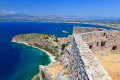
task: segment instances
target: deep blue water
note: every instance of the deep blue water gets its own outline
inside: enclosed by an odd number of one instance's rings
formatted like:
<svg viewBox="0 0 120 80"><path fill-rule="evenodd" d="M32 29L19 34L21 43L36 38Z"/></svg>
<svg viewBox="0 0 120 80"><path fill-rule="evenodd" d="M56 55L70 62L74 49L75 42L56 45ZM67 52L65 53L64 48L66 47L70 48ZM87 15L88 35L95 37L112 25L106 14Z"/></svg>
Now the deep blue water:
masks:
<svg viewBox="0 0 120 80"><path fill-rule="evenodd" d="M48 65L50 62L50 60L48 56L43 52L37 49L22 44L14 43L11 42L12 37L18 34L33 33L45 33L49 34L54 35L57 37L67 37L67 36L72 34L72 31L74 26L89 27L95 27L111 29L103 26L92 25L86 24L68 23L46 23L28 22L0 22L0 80L30 80L34 75L38 73L39 69L38 65ZM70 33L64 33L62 32L63 30L68 32Z"/></svg>

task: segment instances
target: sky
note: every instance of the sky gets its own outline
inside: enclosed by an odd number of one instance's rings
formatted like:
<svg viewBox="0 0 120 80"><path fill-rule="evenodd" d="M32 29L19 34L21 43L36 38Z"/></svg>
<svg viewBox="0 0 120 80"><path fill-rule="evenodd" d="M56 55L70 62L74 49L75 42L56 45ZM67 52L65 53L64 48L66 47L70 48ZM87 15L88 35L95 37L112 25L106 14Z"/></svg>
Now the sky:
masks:
<svg viewBox="0 0 120 80"><path fill-rule="evenodd" d="M33 15L69 15L86 16L102 16L109 17L109 16L113 17L115 16L120 17L120 0L0 0L0 10L3 11L7 11L5 12L9 11L11 13L15 13L13 12L19 13L23 13Z"/></svg>

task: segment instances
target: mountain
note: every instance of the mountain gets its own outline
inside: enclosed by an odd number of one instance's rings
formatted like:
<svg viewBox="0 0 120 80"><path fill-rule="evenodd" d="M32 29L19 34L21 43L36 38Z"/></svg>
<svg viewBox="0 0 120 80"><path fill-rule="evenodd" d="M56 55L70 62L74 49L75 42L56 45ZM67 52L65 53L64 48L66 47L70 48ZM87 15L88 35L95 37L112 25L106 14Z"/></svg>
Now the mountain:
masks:
<svg viewBox="0 0 120 80"><path fill-rule="evenodd" d="M32 21L37 22L81 22L88 21L92 21L96 22L97 20L97 22L110 21L120 21L120 17L108 17L94 16L82 16L68 15L49 15L39 16L29 15L22 13L17 13L13 11L11 11L1 10L0 13L0 21L30 21L34 22Z"/></svg>

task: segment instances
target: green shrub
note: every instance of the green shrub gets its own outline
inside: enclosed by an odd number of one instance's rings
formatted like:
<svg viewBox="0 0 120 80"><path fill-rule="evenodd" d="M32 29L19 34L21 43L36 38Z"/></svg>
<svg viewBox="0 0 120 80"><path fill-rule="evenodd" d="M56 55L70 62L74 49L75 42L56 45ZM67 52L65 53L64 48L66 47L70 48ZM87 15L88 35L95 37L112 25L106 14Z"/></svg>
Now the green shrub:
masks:
<svg viewBox="0 0 120 80"><path fill-rule="evenodd" d="M58 49L58 46L56 46L54 47Z"/></svg>
<svg viewBox="0 0 120 80"><path fill-rule="evenodd" d="M37 75L35 79L36 80L40 80L40 76Z"/></svg>
<svg viewBox="0 0 120 80"><path fill-rule="evenodd" d="M49 39L49 37L45 36L44 39Z"/></svg>
<svg viewBox="0 0 120 80"><path fill-rule="evenodd" d="M33 45L40 48L42 48L43 46L36 44Z"/></svg>
<svg viewBox="0 0 120 80"><path fill-rule="evenodd" d="M41 73L43 80L48 80L46 76L45 78L45 75L43 71L41 69ZM39 78L39 80L40 80L40 79Z"/></svg>
<svg viewBox="0 0 120 80"><path fill-rule="evenodd" d="M65 46L68 46L68 44L67 42Z"/></svg>
<svg viewBox="0 0 120 80"><path fill-rule="evenodd" d="M66 54L64 52L60 52L62 53L60 55Z"/></svg>
<svg viewBox="0 0 120 80"><path fill-rule="evenodd" d="M53 41L58 42L58 38L54 38L56 39Z"/></svg>
<svg viewBox="0 0 120 80"><path fill-rule="evenodd" d="M54 36L51 36L51 38L54 38Z"/></svg>
<svg viewBox="0 0 120 80"><path fill-rule="evenodd" d="M58 53L55 58L56 61L59 57Z"/></svg>
<svg viewBox="0 0 120 80"><path fill-rule="evenodd" d="M62 44L62 51L65 49L66 45L64 44Z"/></svg>
<svg viewBox="0 0 120 80"><path fill-rule="evenodd" d="M54 53L52 49L51 49L46 46L47 47L42 48L45 50L53 54Z"/></svg>
<svg viewBox="0 0 120 80"><path fill-rule="evenodd" d="M46 36L51 36L48 34L43 34Z"/></svg>
<svg viewBox="0 0 120 80"><path fill-rule="evenodd" d="M45 75L43 71L41 69L41 73L43 80L45 77Z"/></svg>

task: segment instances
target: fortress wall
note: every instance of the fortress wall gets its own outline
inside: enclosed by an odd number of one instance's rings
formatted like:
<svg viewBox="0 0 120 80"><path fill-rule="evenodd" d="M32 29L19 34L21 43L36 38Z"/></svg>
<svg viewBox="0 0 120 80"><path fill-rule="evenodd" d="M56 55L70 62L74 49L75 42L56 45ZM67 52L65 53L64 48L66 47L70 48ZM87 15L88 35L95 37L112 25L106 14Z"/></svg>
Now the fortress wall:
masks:
<svg viewBox="0 0 120 80"><path fill-rule="evenodd" d="M87 43L89 47L90 50L91 48L92 52L93 52L101 50L109 50L111 53L116 54L120 54L120 44L117 44L115 41L117 40L97 40L95 41L89 42ZM102 43L103 43L105 42L105 44L103 46ZM113 48L114 48L114 49L113 50Z"/></svg>
<svg viewBox="0 0 120 80"><path fill-rule="evenodd" d="M86 33L80 35L82 35L82 40L84 40L88 45L90 50L91 48L92 52L104 49L105 50L106 49L110 51L112 52L110 53L116 54L114 53L119 54L120 54L120 32L118 31L100 31L98 32L90 32L89 34L89 32L85 34ZM87 39L85 39L85 38L88 34L88 36L92 36L89 38L91 39L87 41ZM92 37L93 33L94 34L98 34L96 35L98 36L94 35L94 37ZM85 37L84 35L85 35L86 35ZM94 38L95 37L97 38Z"/></svg>
<svg viewBox="0 0 120 80"><path fill-rule="evenodd" d="M89 32L98 31L102 31L106 29L94 28L90 27L92 28L88 27L74 27L73 30L73 35L74 33L79 34Z"/></svg>
<svg viewBox="0 0 120 80"><path fill-rule="evenodd" d="M68 38L69 43L72 44L73 42L73 36L71 35L69 35Z"/></svg>
<svg viewBox="0 0 120 80"><path fill-rule="evenodd" d="M120 54L120 31L116 30L108 30L100 29L100 30L96 28L95 29L93 28L77 27L75 27L73 33L74 34L81 34L82 40L86 42L88 45L90 49L91 47L92 52L100 50L105 49L109 50L111 53L116 54L114 53L119 54Z"/></svg>
<svg viewBox="0 0 120 80"><path fill-rule="evenodd" d="M92 52L89 48L85 41L83 41L81 35L82 37L82 34L78 34L74 33L73 38L74 38L73 43L71 50L70 58L69 71L69 79L72 80L112 80L111 78L106 71L101 65L98 61L96 57L92 54Z"/></svg>
<svg viewBox="0 0 120 80"><path fill-rule="evenodd" d="M70 57L69 62L70 63L69 66L69 80L89 80L87 73L85 69L85 65L81 57L80 51L79 50L77 46L77 42L76 44L75 39L73 39L73 45L72 45Z"/></svg>
<svg viewBox="0 0 120 80"><path fill-rule="evenodd" d="M105 38L104 34L106 33L103 31L99 31L97 32L91 32L83 33L81 36L83 41L87 42L96 40L103 39Z"/></svg>
<svg viewBox="0 0 120 80"><path fill-rule="evenodd" d="M83 34L81 36L84 41L87 42L101 39L105 39L109 38L110 40L114 39L118 36L120 36L120 31L116 30L108 30L95 28L91 28L81 27L74 27L73 32L73 34ZM114 38L113 39L113 37L114 37Z"/></svg>

